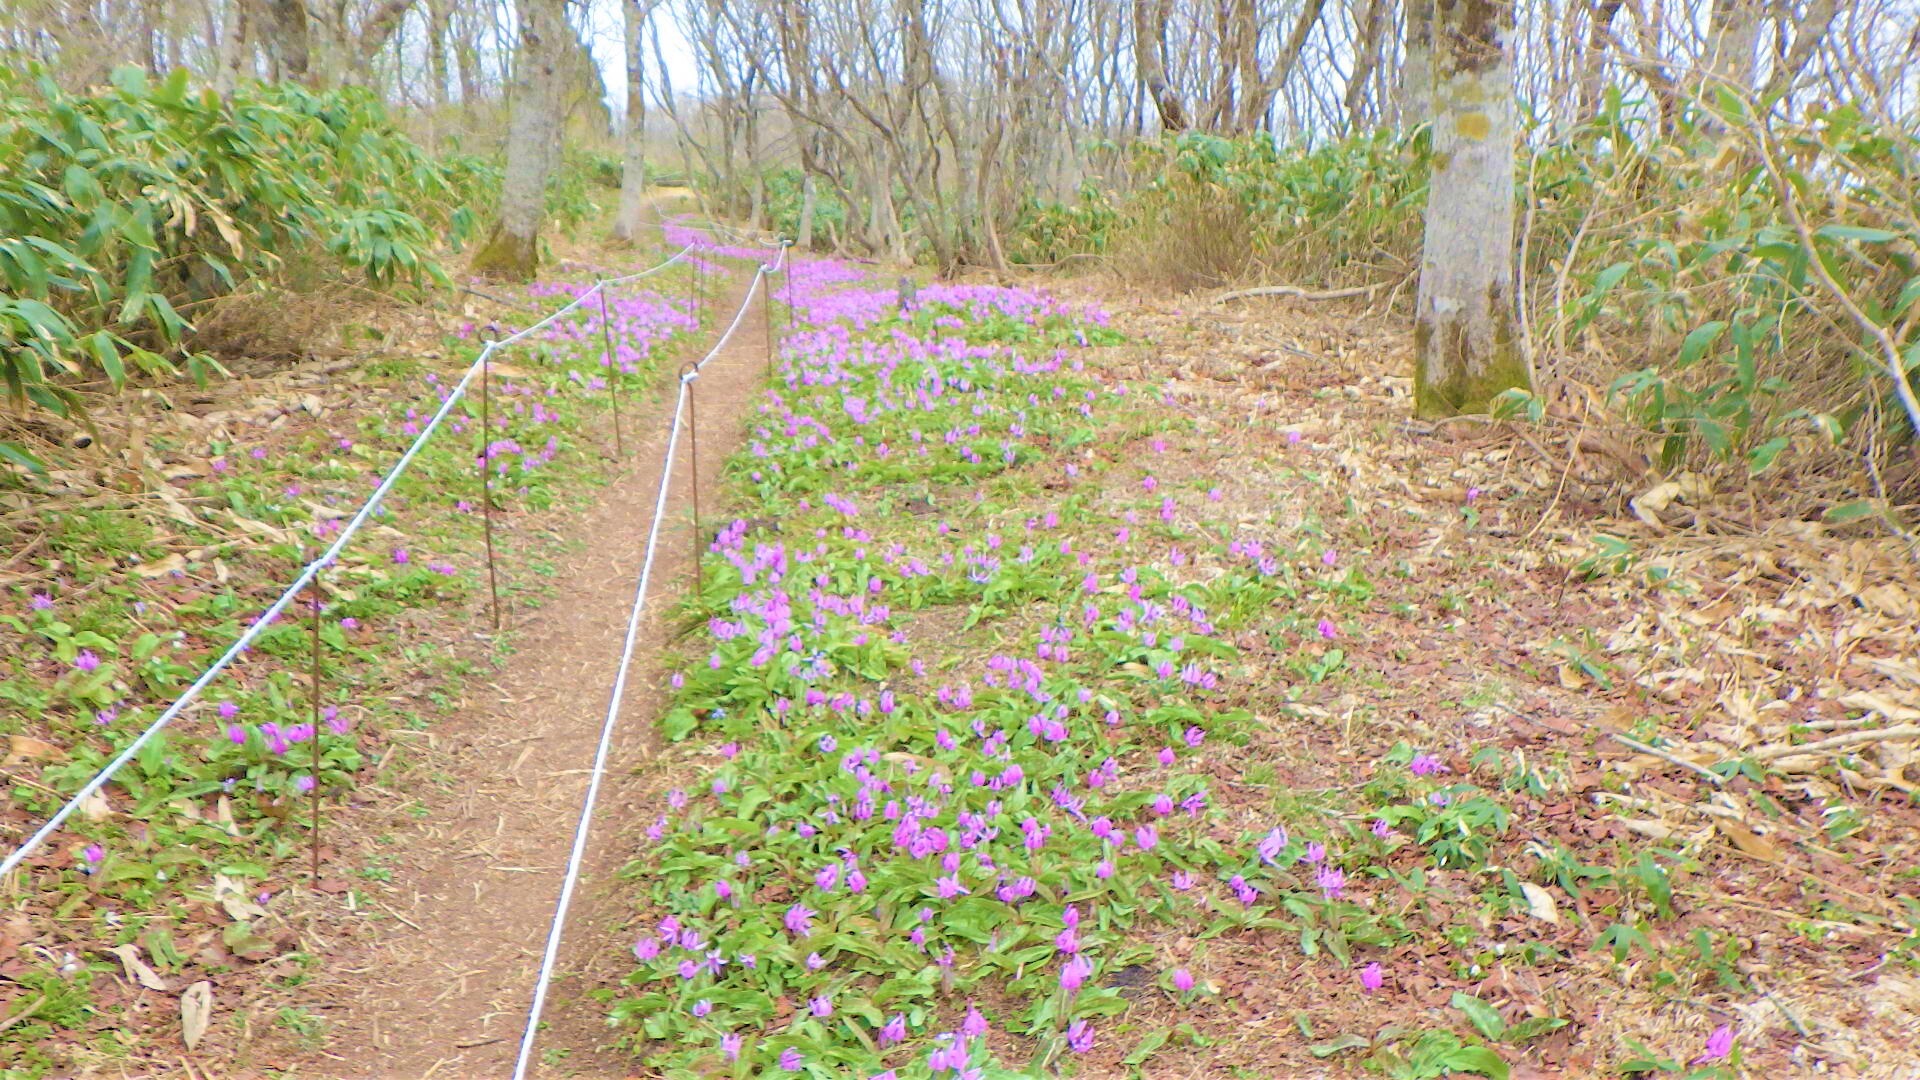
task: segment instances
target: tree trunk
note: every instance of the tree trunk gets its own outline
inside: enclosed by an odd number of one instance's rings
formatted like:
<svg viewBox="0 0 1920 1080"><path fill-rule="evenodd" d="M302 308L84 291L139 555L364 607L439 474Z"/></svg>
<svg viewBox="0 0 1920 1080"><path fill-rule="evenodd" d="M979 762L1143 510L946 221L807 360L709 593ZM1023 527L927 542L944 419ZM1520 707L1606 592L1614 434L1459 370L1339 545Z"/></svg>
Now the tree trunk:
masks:
<svg viewBox="0 0 1920 1080"><path fill-rule="evenodd" d="M1743 94L1753 89L1755 84L1756 48L1764 14L1759 0L1715 0L1711 13L1709 70L1714 81Z"/></svg>
<svg viewBox="0 0 1920 1080"><path fill-rule="evenodd" d="M261 0L262 40L266 43L272 63L272 77L277 80L308 82L311 76L311 40L307 12L301 0Z"/></svg>
<svg viewBox="0 0 1920 1080"><path fill-rule="evenodd" d="M1490 400L1510 388L1530 388L1529 368L1517 338L1513 281L1514 191L1514 93L1508 48L1514 17L1512 0L1435 0L1433 166L1414 331L1416 415L1433 418L1487 410Z"/></svg>
<svg viewBox="0 0 1920 1080"><path fill-rule="evenodd" d="M566 33L564 0L522 0L508 132L507 155L501 198L500 218L485 246L476 254L472 268L475 274L517 281L531 280L539 265L539 233L545 214L545 189L553 162L553 141L558 129L560 36Z"/></svg>
<svg viewBox="0 0 1920 1080"><path fill-rule="evenodd" d="M1403 128L1411 128L1432 119L1432 55L1434 24L1434 0L1407 0L1405 57L1401 91L1401 124Z"/></svg>
<svg viewBox="0 0 1920 1080"><path fill-rule="evenodd" d="M1775 67L1767 86L1767 96L1771 97L1788 91L1799 78L1829 31L1831 25L1837 14L1838 0L1811 0L1802 16L1794 25L1792 44L1783 55L1776 59Z"/></svg>
<svg viewBox="0 0 1920 1080"><path fill-rule="evenodd" d="M1583 121L1592 116L1598 109L1604 90L1608 46L1612 39L1612 26L1624 0L1597 0L1590 6L1587 49L1582 59L1582 70L1576 107L1576 121Z"/></svg>
<svg viewBox="0 0 1920 1080"><path fill-rule="evenodd" d="M1151 0L1135 0L1132 7L1136 66L1142 84L1157 109L1163 130L1170 132L1184 131L1187 126L1186 115L1177 94L1168 82L1164 62L1164 42L1162 37L1169 14L1167 3L1155 3Z"/></svg>
<svg viewBox="0 0 1920 1080"><path fill-rule="evenodd" d="M450 85L451 70L447 41L451 23L450 0L429 0L427 21L429 73L432 84L428 100L436 112L443 111L450 101Z"/></svg>
<svg viewBox="0 0 1920 1080"><path fill-rule="evenodd" d="M807 170L802 179L802 201L797 232L796 245L803 251L812 249L814 220L817 194L814 174Z"/></svg>
<svg viewBox="0 0 1920 1080"><path fill-rule="evenodd" d="M243 70L251 67L252 49L250 39L250 0L228 0L225 11L215 83L216 89L223 93L231 93L241 80Z"/></svg>
<svg viewBox="0 0 1920 1080"><path fill-rule="evenodd" d="M622 177L614 234L619 239L631 241L638 238L644 224L646 178L645 169L645 29L657 0L625 0L622 6L624 15L627 81Z"/></svg>
<svg viewBox="0 0 1920 1080"><path fill-rule="evenodd" d="M1366 101L1366 87L1372 76L1380 54L1384 11L1388 0L1366 0L1360 15L1359 35L1355 45L1354 67L1345 91L1343 106L1347 114L1348 130L1352 134L1361 131Z"/></svg>

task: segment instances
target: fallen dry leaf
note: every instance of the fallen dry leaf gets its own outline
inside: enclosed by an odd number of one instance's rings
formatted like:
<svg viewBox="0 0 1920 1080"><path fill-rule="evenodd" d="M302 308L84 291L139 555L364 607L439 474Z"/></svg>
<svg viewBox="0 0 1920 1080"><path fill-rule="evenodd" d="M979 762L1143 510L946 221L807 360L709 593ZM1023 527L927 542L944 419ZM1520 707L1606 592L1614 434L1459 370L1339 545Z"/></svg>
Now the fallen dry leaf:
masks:
<svg viewBox="0 0 1920 1080"><path fill-rule="evenodd" d="M1770 863L1778 863L1782 857L1781 849L1771 841L1755 833L1743 824L1724 817L1714 817L1714 824L1741 852Z"/></svg>
<svg viewBox="0 0 1920 1080"><path fill-rule="evenodd" d="M127 979L151 990L162 991L169 989L164 980L142 959L139 945L132 943L125 943L106 950L111 954L117 956L122 962Z"/></svg>
<svg viewBox="0 0 1920 1080"><path fill-rule="evenodd" d="M12 766L35 760L63 760L67 755L62 748L50 742L23 735L9 735L8 740L9 750L4 760L0 760L0 766Z"/></svg>
<svg viewBox="0 0 1920 1080"><path fill-rule="evenodd" d="M267 916L267 911L250 898L244 885L236 879L223 874L215 873L213 881L213 897L234 921L241 921Z"/></svg>
<svg viewBox="0 0 1920 1080"><path fill-rule="evenodd" d="M136 565L132 569L135 574L147 578L156 578L168 575L185 569L186 561L179 553L172 553L162 558Z"/></svg>
<svg viewBox="0 0 1920 1080"><path fill-rule="evenodd" d="M183 1040L187 1049L193 1050L204 1036L210 1024L213 1003L210 982L203 980L188 986L181 996L180 1004Z"/></svg>
<svg viewBox="0 0 1920 1080"><path fill-rule="evenodd" d="M1529 910L1533 917L1556 926L1561 923L1556 903L1551 895L1543 886L1530 882L1522 882L1521 887L1529 906Z"/></svg>

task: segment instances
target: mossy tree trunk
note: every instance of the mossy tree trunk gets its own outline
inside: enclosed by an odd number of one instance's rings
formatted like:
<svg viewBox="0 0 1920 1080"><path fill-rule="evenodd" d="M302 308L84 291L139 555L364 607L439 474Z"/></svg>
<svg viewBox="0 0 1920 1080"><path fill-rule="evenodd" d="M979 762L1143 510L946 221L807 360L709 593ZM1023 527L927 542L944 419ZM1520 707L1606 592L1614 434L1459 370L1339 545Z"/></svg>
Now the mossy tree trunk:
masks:
<svg viewBox="0 0 1920 1080"><path fill-rule="evenodd" d="M1511 388L1530 389L1529 366L1517 336L1514 285L1514 98L1508 44L1515 16L1511 0L1435 0L1431 59L1434 163L1428 204L1415 327L1415 411L1420 417L1437 418L1487 410L1490 400Z"/></svg>
<svg viewBox="0 0 1920 1080"><path fill-rule="evenodd" d="M545 190L554 159L551 143L561 122L559 77L560 39L567 31L563 0L525 0L520 4L519 40L514 64L506 163L501 194L500 217L486 243L476 255L471 268L475 274L506 280L529 281L538 269L539 233L545 214Z"/></svg>

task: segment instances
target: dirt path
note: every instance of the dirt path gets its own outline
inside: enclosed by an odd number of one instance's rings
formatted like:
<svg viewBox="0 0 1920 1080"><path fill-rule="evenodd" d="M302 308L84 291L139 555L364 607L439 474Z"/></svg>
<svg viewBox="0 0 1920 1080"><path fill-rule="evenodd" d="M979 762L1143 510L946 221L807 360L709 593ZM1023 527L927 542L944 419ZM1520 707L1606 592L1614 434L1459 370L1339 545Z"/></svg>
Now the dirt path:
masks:
<svg viewBox="0 0 1920 1080"><path fill-rule="evenodd" d="M511 1073L605 709L656 496L672 395L629 422L630 472L606 488L599 505L579 523L579 553L554 577L555 600L540 611L515 615L513 652L500 675L435 735L462 745L454 760L452 782L417 792L426 809L419 834L394 844L414 860L393 865L393 894L412 900L394 911L401 921L362 955L329 972L314 996L340 1003L328 1012L327 1045L297 1075L396 1078L505 1076ZM687 445L683 437L648 603L616 737L608 780L626 776L647 755L654 736L659 673L651 663L668 636L664 613L692 570L687 535ZM696 386L701 491L712 491L764 374L765 351L758 301L733 341L707 366ZM567 940L590 934L595 922L580 909L626 859L610 842L635 811L620 783L605 783ZM578 1076L592 1045L544 1039ZM739 285L708 316L722 326L742 295ZM549 1018L564 1007L565 992L557 986L549 997ZM563 1025L580 1031L584 1016Z"/></svg>

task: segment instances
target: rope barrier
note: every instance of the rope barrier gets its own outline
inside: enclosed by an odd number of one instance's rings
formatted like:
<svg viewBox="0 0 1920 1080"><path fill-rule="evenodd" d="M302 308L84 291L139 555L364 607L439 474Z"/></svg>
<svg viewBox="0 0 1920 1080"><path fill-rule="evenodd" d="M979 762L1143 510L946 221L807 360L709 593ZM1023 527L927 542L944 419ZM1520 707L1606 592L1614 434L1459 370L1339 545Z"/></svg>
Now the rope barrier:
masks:
<svg viewBox="0 0 1920 1080"><path fill-rule="evenodd" d="M652 572L673 471L673 466L692 385L705 365L714 359L733 338L766 278L783 266L786 252L784 245L774 265L759 264L730 324L704 356L681 375L668 441L662 461L659 487L641 569L625 637L562 884L550 927L513 1074L514 1080L523 1080L527 1075L572 898L580 874L592 820L624 693ZM691 478L697 493L698 475Z"/></svg>
<svg viewBox="0 0 1920 1080"><path fill-rule="evenodd" d="M486 343L424 427L325 551L306 565L279 597L167 708L0 864L0 878L4 878L44 844L79 808L102 789L149 742L184 712L241 653L251 646L337 556L364 525L471 384L493 354L515 344L584 304L605 286L638 279L660 271L688 256L694 245L688 244L664 263L632 275L599 282L561 308L512 335Z"/></svg>

